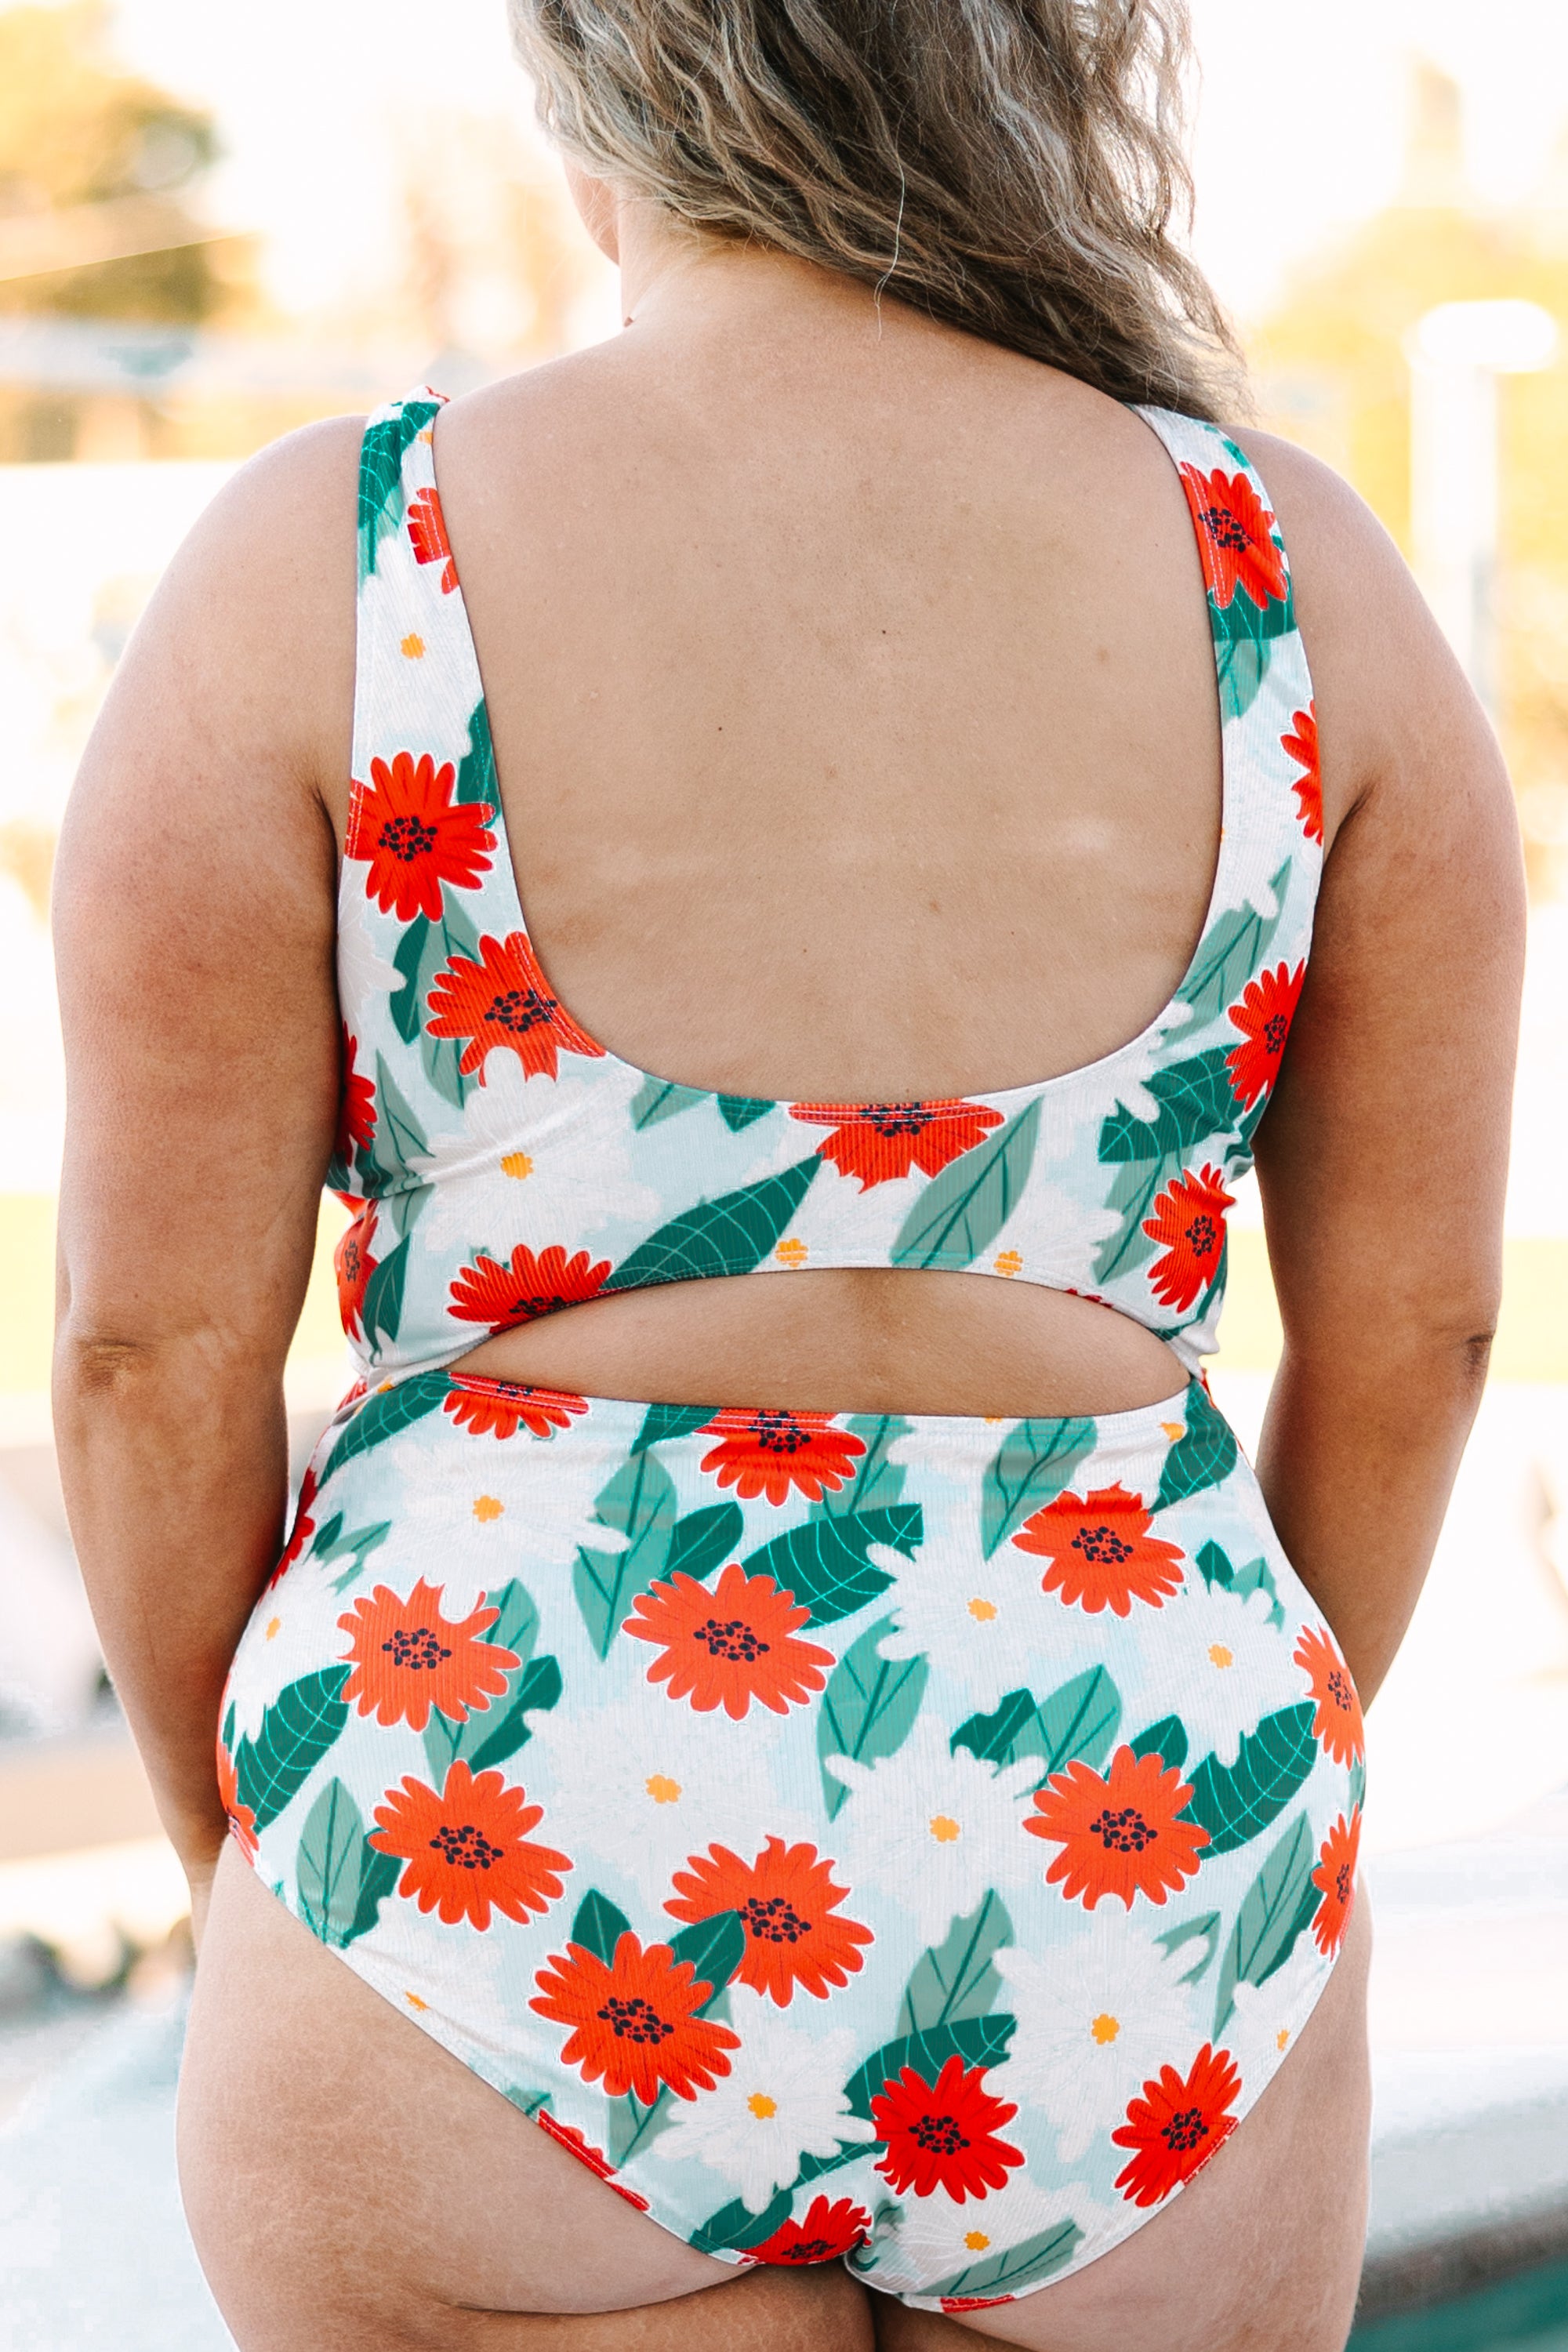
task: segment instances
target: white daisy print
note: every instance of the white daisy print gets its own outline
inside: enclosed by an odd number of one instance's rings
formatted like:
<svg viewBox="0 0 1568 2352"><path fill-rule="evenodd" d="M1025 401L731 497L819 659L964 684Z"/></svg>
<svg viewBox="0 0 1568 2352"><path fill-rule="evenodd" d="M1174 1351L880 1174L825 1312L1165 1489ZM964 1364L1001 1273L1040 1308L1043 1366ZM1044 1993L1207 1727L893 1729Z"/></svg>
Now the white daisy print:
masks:
<svg viewBox="0 0 1568 2352"><path fill-rule="evenodd" d="M432 1445L424 1426L389 1443L382 1458L404 1482L394 1524L440 1531L443 1565L452 1572L451 1543L463 1542L463 1571L501 1582L544 1567L571 1566L580 1546L615 1553L626 1548L626 1533L599 1524L593 1510L612 1466L605 1453L591 1445L563 1446L521 1429L507 1439L461 1433L444 1406L438 1409L439 1423L455 1442ZM538 1458L548 1448L548 1464Z"/></svg>
<svg viewBox="0 0 1568 2352"><path fill-rule="evenodd" d="M657 1223L664 1204L658 1192L634 1171L633 1156L638 1139L628 1109L641 1082L637 1074L601 1063L589 1064L587 1076L574 1072L571 1055L562 1055L558 1078L527 1077L515 1053L498 1047L486 1059L483 1085L470 1090L462 1112L448 1111L453 1127L432 1134L431 1151L441 1162L442 1185L419 1220L417 1238L427 1254L468 1258L476 1250L505 1259L520 1241L537 1250L569 1241L572 1249L586 1245L582 1169L593 1165L598 1197L615 1202L616 1216Z"/></svg>
<svg viewBox="0 0 1568 2352"><path fill-rule="evenodd" d="M951 1752L947 1729L926 1716L901 1748L870 1766L839 1756L826 1759L826 1769L843 1781L851 1793L835 1825L851 1884L878 1885L915 1915L919 1932L929 1944L942 1940L954 1916L972 1911L987 1890L1022 1884L1037 1874L1032 1840L1021 1834L1026 1798L1040 1778L1040 1760L1032 1757L996 1771L963 1748Z"/></svg>
<svg viewBox="0 0 1568 2352"><path fill-rule="evenodd" d="M1256 2097L1298 2038L1315 1999L1328 1982L1329 1966L1317 1948L1310 1927L1300 1936L1288 1961L1260 1986L1238 1981L1234 1990L1232 2012L1215 2040L1231 2053L1241 2071L1247 2098Z"/></svg>
<svg viewBox="0 0 1568 2352"><path fill-rule="evenodd" d="M1058 2275L1114 2227L1117 2217L1096 2200L1082 2181L1043 2189L1025 2173L1014 2173L1004 2187L977 2200L956 2206L940 2198L914 2199L879 2216L863 2264L873 2263L879 2283L906 2293L931 2296L938 2292L1004 2294L1009 2290L1004 2265L1010 2250L1028 2251L1031 2242L1063 2232L1066 2251L1059 2269L1037 2273L1026 2284ZM1064 2234L1069 2223L1080 2233L1075 2240ZM1000 2073L988 2076L987 2088L1000 2082Z"/></svg>
<svg viewBox="0 0 1568 2352"><path fill-rule="evenodd" d="M1190 1991L1179 1980L1194 1957L1186 1948L1169 1957L1159 1943L1141 1940L1119 1910L1115 1917L1093 1916L1086 1931L1039 1956L1011 1946L997 1950L993 1962L1006 1984L1018 2021L1006 2060L987 2081L993 2095L1041 2109L1057 2129L1060 2160L1074 2163L1109 2126L1107 2117L1121 2122L1128 2101L1168 2062L1186 2066L1203 2039Z"/></svg>
<svg viewBox="0 0 1568 2352"><path fill-rule="evenodd" d="M1240 1600L1221 1584L1207 1586L1195 1569L1189 1569L1182 1591L1169 1599L1160 1612L1157 1628L1141 1629L1150 1683L1168 1698L1168 1711L1181 1717L1189 1741L1184 1770L1187 1774L1211 1752L1226 1765L1236 1763L1242 1734L1252 1729L1261 1716L1301 1697L1300 1676L1292 1670L1291 1645L1270 1622L1271 1600L1262 1590Z"/></svg>
<svg viewBox="0 0 1568 2352"><path fill-rule="evenodd" d="M993 1712L1005 1694L1026 1685L1047 1623L1054 1654L1060 1664L1063 1649L1058 1601L1041 1593L1041 1562L1005 1543L986 1561L976 1543L971 1556L954 1562L946 1551L931 1563L912 1562L877 1545L868 1548L872 1559L896 1576L897 1628L878 1644L879 1655L892 1660L928 1654L962 1686L981 1712ZM1105 1645L1099 1626L1083 1626L1081 1611L1065 1629L1066 1643L1100 1656ZM1073 1669L1070 1659L1052 1681L1065 1680Z"/></svg>
<svg viewBox="0 0 1568 2352"><path fill-rule="evenodd" d="M741 2050L731 2054L731 2071L711 2091L679 2107L675 2120L652 2145L651 2154L676 2160L696 2158L721 2176L752 2212L762 2211L777 2190L795 2179L803 2156L830 2157L842 2142L874 2141L875 2126L850 2113L842 2085L855 2069L856 2038L849 2031L804 2032L778 2018L764 1997L736 1985L730 1995L730 2022L741 2037Z"/></svg>
<svg viewBox="0 0 1568 2352"><path fill-rule="evenodd" d="M552 1834L566 1852L599 1855L634 1882L663 1937L675 1933L679 1924L662 1911L675 1872L718 1842L751 1863L769 1834L816 1843L821 1829L778 1801L774 1792L775 1752L785 1726L764 1727L752 1713L739 1738L728 1717L670 1706L656 1689L644 1704L537 1720L532 1749L551 1772ZM594 1759L592 1772L583 1770L584 1758Z"/></svg>

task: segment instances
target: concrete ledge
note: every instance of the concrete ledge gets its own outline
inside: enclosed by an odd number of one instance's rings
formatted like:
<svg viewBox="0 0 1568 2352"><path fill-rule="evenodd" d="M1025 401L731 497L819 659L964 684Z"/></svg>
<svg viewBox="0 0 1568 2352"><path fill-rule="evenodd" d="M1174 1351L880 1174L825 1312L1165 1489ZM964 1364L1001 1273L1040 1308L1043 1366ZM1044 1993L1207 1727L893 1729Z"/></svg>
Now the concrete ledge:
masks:
<svg viewBox="0 0 1568 2352"><path fill-rule="evenodd" d="M1568 2259L1568 2200L1533 2213L1518 2215L1449 2237L1375 2255L1364 2266L1356 2313L1358 2329L1387 2317L1432 2309L1488 2286Z"/></svg>

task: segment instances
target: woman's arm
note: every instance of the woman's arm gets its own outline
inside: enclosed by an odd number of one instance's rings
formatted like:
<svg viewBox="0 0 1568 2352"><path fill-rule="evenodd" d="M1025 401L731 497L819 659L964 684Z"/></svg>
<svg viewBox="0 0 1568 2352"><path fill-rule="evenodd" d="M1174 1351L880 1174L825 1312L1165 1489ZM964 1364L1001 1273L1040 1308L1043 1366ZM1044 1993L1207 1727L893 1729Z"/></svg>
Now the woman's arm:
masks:
<svg viewBox="0 0 1568 2352"><path fill-rule="evenodd" d="M128 649L86 753L63 828L54 925L69 1090L60 1210L55 1420L70 1525L109 1664L200 1908L225 1831L213 1757L221 1690L236 1642L277 1552L287 1486L282 1367L308 1279L338 1097L338 1036L333 963L335 848L319 780L349 761L353 659L353 507L359 424L346 418L291 437L247 467L207 511L171 568Z"/></svg>
<svg viewBox="0 0 1568 2352"><path fill-rule="evenodd" d="M1285 1344L1259 1448L1259 1477L1283 1545L1333 1626L1365 1698L1384 1679L1417 1599L1484 1381L1500 1297L1502 1218L1524 935L1524 885L1511 793L1493 733L1400 559L1373 519L1341 481L1289 445L1246 435L1275 497L1296 572L1301 625L1317 691L1329 843L1311 958L1278 1092L1257 1137L1257 1160Z"/></svg>

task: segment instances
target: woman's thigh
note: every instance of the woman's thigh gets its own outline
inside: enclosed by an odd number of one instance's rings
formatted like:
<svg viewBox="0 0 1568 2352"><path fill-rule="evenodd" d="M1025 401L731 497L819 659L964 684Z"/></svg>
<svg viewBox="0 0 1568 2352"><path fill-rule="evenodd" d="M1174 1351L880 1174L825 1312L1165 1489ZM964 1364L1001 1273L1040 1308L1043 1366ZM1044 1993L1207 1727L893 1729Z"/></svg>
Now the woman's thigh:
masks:
<svg viewBox="0 0 1568 2352"><path fill-rule="evenodd" d="M836 2264L814 2273L735 2271L695 2252L615 2194L321 1946L228 1851L221 1862L203 1944L181 2086L178 2152L186 2211L205 2271L242 2352L508 2352L549 2345L565 2352L689 2352L754 2345L759 2352L869 2352L872 2337L866 2293Z"/></svg>
<svg viewBox="0 0 1568 2352"><path fill-rule="evenodd" d="M1341 2352L1352 2323L1364 2239L1371 2097L1366 2038L1366 1989L1372 1923L1361 1891L1334 1972L1291 2054L1224 2147L1173 2200L1127 2241L1067 2281L961 2323L876 2300L877 2344L887 2352L957 2352L978 2335L1032 2352L1125 2352L1156 2345L1161 2352Z"/></svg>

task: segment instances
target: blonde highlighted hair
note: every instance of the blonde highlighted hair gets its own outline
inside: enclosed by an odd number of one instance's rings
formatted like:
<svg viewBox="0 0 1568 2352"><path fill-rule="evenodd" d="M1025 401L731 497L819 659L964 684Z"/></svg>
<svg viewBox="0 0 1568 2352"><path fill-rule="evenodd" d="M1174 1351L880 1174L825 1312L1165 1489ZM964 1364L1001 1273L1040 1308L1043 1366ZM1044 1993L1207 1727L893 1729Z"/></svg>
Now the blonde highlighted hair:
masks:
<svg viewBox="0 0 1568 2352"><path fill-rule="evenodd" d="M1207 280L1171 234L1173 219L1192 205L1183 140L1183 77L1190 56L1186 0L509 0L514 43L536 83L542 123L584 168L710 234L757 240L874 286L938 318L1058 367L1114 396L1214 418L1245 405L1243 371L1233 336Z"/></svg>

